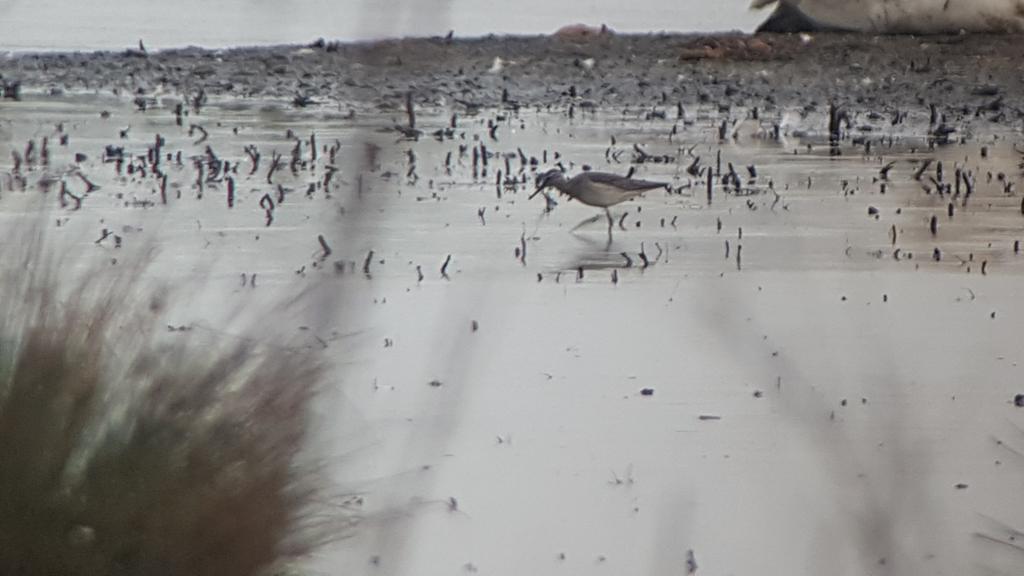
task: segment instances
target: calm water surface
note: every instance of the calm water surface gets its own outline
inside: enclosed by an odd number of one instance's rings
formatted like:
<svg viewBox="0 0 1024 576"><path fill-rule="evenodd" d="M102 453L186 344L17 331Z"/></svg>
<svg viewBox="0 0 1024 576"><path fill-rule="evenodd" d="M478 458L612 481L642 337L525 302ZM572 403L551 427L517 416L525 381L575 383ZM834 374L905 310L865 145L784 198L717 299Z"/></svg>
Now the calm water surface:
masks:
<svg viewBox="0 0 1024 576"><path fill-rule="evenodd" d="M176 127L170 97L141 112L111 96L30 97L0 108L1 218L15 218L45 178L66 178L71 192L81 192L74 165L101 185L78 210L55 211L51 237L67 251L111 259L153 239L162 250L149 272L197 295L166 322L218 334L217 312L230 304L261 311L260 301L322 282L341 295L340 309L321 311L319 325L282 324L273 330L313 332L337 367L333 389L320 399L318 434L339 489L362 493L369 519L355 537L313 559L310 574L438 575L684 574L689 548L706 574L818 575L1015 573L1021 558L1012 549L976 538L975 531L1005 538L998 522L1014 525L1024 516L1019 490L1024 467L1021 411L1011 404L1021 382L1019 287L1024 261L1011 247L1021 234L1020 200L987 174L1003 172L1018 184L1019 133L1006 132L931 151L924 143L926 112L895 128L880 119L873 132L894 139L870 156L851 144L832 159L820 133L824 112L775 111L761 118L786 123L781 141L759 139L756 123L739 123L736 135L720 143L717 131L723 112L713 105L689 108L685 119L645 117L646 110L607 110L568 117L564 112L487 110L462 117L454 140L400 140L389 127L402 115L347 118L333 109L295 111L285 102L214 103ZM601 222L571 234L569 229L596 211L564 200L549 215L523 185L498 188L496 170L520 174L520 156L560 155L566 167L626 171L636 144L673 162L636 164L639 175L674 185L614 209L623 224L609 244ZM162 204L153 175L118 173L101 155L110 143L142 158L158 131L184 163L166 161L167 203ZM949 198L925 189L913 176L927 157L979 174L972 200L946 217ZM696 156L715 166L718 152L744 176L742 195L717 189L710 205L700 180L685 171ZM239 163L235 206L228 209L222 182L197 188L194 164L209 147L221 158ZM49 135L52 164L23 171L27 189L11 183L11 151ZM267 157L295 149L298 136L303 169L281 171L266 184ZM323 147L315 161L304 143L314 132L321 147L339 146L330 190L317 189L329 160ZM379 167L360 181L355 161L365 139L380 146ZM479 173L459 145L482 143L494 154ZM452 110L423 111L418 125L429 131L448 124ZM286 189L269 228L258 200ZM249 176L246 145L256 145L265 158L261 171ZM125 237L122 249L95 240L105 227ZM206 125L210 139L197 142L189 123ZM878 168L895 160L884 194ZM57 122L69 133L68 146L55 145ZM325 260L318 234L334 249ZM239 282L256 273L257 287ZM439 270L450 253L447 280ZM978 132L995 129L978 118Z"/></svg>
<svg viewBox="0 0 1024 576"><path fill-rule="evenodd" d="M82 3L65 0L11 0L0 4L0 50L71 50L120 49L136 45L140 37L151 49L192 45L217 47L308 42L319 37L350 40L409 35L428 36L454 31L461 36L477 36L489 34L547 34L568 23L606 24L616 30L633 32L751 30L763 15L748 11L746 1L708 2L701 0L638 0L630 3L617 0L574 0L563 2L536 0L501 2L486 0L232 0L209 2L202 0L135 0L131 2L101 1Z"/></svg>

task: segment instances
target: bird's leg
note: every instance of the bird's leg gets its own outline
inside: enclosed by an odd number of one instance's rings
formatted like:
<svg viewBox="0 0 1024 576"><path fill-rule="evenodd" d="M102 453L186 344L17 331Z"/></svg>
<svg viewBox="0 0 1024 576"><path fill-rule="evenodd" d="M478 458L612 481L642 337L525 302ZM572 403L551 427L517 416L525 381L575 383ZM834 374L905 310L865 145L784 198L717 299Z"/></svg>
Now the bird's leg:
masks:
<svg viewBox="0 0 1024 576"><path fill-rule="evenodd" d="M606 206L604 209L605 211L608 223L608 232L609 236L611 236L614 220L609 210Z"/></svg>
<svg viewBox="0 0 1024 576"><path fill-rule="evenodd" d="M600 215L598 215L593 217L585 219L578 224L572 229L571 228L570 233L574 232L585 225L590 224L600 219Z"/></svg>

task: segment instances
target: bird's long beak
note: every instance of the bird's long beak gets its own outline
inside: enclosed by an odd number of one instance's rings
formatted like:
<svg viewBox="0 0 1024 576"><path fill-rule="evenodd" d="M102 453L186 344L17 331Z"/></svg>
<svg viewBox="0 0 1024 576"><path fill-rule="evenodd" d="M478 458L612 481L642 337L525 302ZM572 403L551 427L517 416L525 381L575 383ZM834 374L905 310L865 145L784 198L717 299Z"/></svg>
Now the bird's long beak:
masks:
<svg viewBox="0 0 1024 576"><path fill-rule="evenodd" d="M530 200L543 190L544 190L545 186L539 186L528 198L528 200Z"/></svg>

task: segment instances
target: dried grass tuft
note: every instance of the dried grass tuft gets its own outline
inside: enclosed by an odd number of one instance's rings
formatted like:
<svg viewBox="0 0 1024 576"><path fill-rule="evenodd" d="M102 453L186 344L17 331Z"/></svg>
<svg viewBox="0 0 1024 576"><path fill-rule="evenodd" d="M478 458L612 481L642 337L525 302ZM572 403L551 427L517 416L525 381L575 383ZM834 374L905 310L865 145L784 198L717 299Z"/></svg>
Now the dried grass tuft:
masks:
<svg viewBox="0 0 1024 576"><path fill-rule="evenodd" d="M28 273L0 287L0 575L90 575L247 576L263 574L299 558L339 535L352 519L333 512L325 516L318 474L300 462L307 440L310 404L325 374L322 365L310 352L261 345L244 339L224 346L198 342L193 335L168 336L157 327L161 303L140 298L134 271L93 273L75 283L65 298L53 267L36 261L34 266L50 272Z"/></svg>

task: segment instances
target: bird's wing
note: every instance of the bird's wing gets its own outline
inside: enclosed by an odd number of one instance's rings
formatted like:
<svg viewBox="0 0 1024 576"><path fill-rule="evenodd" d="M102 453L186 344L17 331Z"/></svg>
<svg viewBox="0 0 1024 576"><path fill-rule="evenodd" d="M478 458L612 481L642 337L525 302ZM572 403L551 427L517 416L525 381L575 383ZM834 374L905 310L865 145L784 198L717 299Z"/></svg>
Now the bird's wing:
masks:
<svg viewBox="0 0 1024 576"><path fill-rule="evenodd" d="M612 185L626 191L641 191L664 187L668 184L665 183L629 178L616 174L600 172L586 172L581 175L595 183Z"/></svg>

